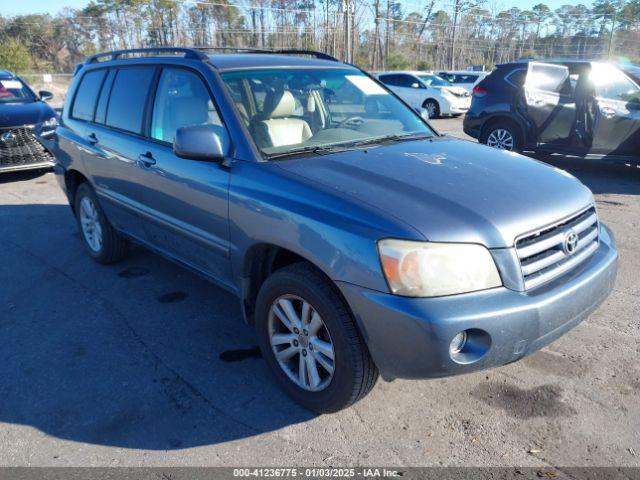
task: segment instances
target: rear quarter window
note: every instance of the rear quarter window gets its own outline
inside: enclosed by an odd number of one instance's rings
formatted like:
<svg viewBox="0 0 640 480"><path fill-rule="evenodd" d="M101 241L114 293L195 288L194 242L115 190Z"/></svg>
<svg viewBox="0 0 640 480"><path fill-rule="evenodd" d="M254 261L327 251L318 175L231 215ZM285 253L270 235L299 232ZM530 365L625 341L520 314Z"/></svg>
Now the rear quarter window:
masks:
<svg viewBox="0 0 640 480"><path fill-rule="evenodd" d="M88 121L93 120L96 105L96 101L106 72L105 70L96 70L85 73L82 78L75 97L71 113L71 118Z"/></svg>
<svg viewBox="0 0 640 480"><path fill-rule="evenodd" d="M524 85L526 77L526 69L516 69L504 76L505 80L512 85L516 87L521 87Z"/></svg>
<svg viewBox="0 0 640 480"><path fill-rule="evenodd" d="M142 123L146 102L156 67L149 67L131 67L118 70L112 86L106 116L106 125L133 133L142 133Z"/></svg>

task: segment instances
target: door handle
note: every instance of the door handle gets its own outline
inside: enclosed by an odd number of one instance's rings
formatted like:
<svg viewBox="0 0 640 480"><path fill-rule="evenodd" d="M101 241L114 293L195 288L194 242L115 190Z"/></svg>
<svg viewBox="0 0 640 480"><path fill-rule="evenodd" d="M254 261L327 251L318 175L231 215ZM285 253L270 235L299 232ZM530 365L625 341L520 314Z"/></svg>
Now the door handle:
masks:
<svg viewBox="0 0 640 480"><path fill-rule="evenodd" d="M608 107L601 107L600 110L601 114L606 118L611 118L616 115L616 110L612 108Z"/></svg>
<svg viewBox="0 0 640 480"><path fill-rule="evenodd" d="M145 152L147 153L141 154L138 157L139 162L145 167L149 167L155 164L157 160L155 160L150 152Z"/></svg>
<svg viewBox="0 0 640 480"><path fill-rule="evenodd" d="M90 144L94 145L98 143L98 139L95 133L91 133L87 136L87 140L88 140Z"/></svg>

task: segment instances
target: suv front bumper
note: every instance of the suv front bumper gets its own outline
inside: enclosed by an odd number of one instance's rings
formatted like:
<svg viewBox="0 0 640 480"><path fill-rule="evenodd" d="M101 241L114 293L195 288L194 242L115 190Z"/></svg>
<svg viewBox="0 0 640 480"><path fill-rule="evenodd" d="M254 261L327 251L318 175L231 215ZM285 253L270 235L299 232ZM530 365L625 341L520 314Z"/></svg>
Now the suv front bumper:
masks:
<svg viewBox="0 0 640 480"><path fill-rule="evenodd" d="M574 270L550 283L528 292L519 292L502 287L473 293L434 298L408 298L366 289L355 285L342 282L336 282L352 309L373 359L384 379L440 377L465 373L513 362L546 346L589 316L612 290L617 272L617 252L612 233L602 224L599 248L590 258ZM450 356L449 345L456 334L468 328L488 334L491 344L481 357L471 362L460 363Z"/></svg>

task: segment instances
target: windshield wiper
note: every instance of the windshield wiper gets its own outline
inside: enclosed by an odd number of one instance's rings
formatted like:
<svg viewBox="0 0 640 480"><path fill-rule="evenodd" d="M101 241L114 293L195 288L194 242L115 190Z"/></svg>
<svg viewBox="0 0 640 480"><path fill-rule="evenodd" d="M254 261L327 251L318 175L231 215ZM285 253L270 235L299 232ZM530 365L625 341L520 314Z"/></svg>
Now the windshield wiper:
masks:
<svg viewBox="0 0 640 480"><path fill-rule="evenodd" d="M420 140L432 137L428 134L421 133L419 134L394 134L358 141L354 145L358 146L375 144L390 141L405 141Z"/></svg>
<svg viewBox="0 0 640 480"><path fill-rule="evenodd" d="M273 159L280 158L302 154L308 153L312 153L320 155L329 153L333 153L346 151L355 149L355 146L345 146L317 145L315 146L309 146L293 149L285 152L268 155L267 157L269 160Z"/></svg>

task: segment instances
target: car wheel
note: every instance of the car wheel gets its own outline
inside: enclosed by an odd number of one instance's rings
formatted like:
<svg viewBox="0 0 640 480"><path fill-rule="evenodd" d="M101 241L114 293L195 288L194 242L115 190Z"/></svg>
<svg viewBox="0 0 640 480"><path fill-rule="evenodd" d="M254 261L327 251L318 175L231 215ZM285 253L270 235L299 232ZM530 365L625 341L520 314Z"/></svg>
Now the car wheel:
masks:
<svg viewBox="0 0 640 480"><path fill-rule="evenodd" d="M439 117L440 115L440 108L438 102L432 99L428 99L430 100L426 100L423 104L423 108L427 111L429 119L434 119Z"/></svg>
<svg viewBox="0 0 640 480"><path fill-rule="evenodd" d="M258 295L256 306L256 325L261 351L266 361L281 387L296 401L308 409L321 413L335 412L349 406L365 396L374 386L378 377L378 371L347 307L334 286L324 275L309 264L298 263L275 271L263 284Z"/></svg>
<svg viewBox="0 0 640 480"><path fill-rule="evenodd" d="M512 122L496 122L485 129L480 140L483 143L494 148L512 151L520 151L521 145L521 137L518 129Z"/></svg>
<svg viewBox="0 0 640 480"><path fill-rule="evenodd" d="M82 240L86 249L93 259L99 263L106 264L114 263L124 258L129 252L129 242L118 234L109 223L100 206L94 191L88 183L82 183L77 189L75 197L75 213Z"/></svg>

